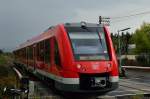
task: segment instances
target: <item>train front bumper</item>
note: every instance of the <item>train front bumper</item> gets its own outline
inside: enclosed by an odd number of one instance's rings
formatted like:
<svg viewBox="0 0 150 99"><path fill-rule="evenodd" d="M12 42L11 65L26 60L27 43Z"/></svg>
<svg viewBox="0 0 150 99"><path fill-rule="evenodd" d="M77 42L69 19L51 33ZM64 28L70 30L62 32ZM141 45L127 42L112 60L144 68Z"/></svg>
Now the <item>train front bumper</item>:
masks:
<svg viewBox="0 0 150 99"><path fill-rule="evenodd" d="M64 84L59 82L55 82L55 86L57 90L65 92L81 93L104 93L114 90L118 88L118 82L111 82L110 85L104 88L96 88L98 89L93 88L89 89L91 88L87 89L82 89L80 84Z"/></svg>
<svg viewBox="0 0 150 99"><path fill-rule="evenodd" d="M63 79L63 83L61 82L56 81L55 84L56 89L61 90L59 91L70 92L78 92L82 93L80 92L91 93L96 93L96 92L100 93L104 92L104 93L115 89L118 88L118 83L119 79L118 76L111 76L107 73L103 73L105 74L98 74L94 75L96 74L93 75L89 74L91 75L87 74L80 74L79 78L67 78Z"/></svg>

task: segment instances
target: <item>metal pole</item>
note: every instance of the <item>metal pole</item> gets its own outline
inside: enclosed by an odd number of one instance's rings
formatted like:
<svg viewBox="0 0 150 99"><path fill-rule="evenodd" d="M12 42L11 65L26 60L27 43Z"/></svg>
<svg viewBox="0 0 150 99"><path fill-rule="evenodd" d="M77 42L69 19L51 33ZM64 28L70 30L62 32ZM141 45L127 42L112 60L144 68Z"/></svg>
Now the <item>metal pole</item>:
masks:
<svg viewBox="0 0 150 99"><path fill-rule="evenodd" d="M120 41L120 37L119 33L120 31L118 29L118 49L119 47L118 51L119 61L119 71L121 75L121 48Z"/></svg>
<svg viewBox="0 0 150 99"><path fill-rule="evenodd" d="M122 68L121 62L122 64L121 55L121 39L119 33L121 30L122 32L127 30L131 28L124 28L126 29L118 30L118 42L119 54L118 52L119 56L118 54L119 58L119 72L121 76L125 76L124 72L123 74L124 70Z"/></svg>
<svg viewBox="0 0 150 99"><path fill-rule="evenodd" d="M102 17L100 16L99 16L99 23L100 25L102 21Z"/></svg>

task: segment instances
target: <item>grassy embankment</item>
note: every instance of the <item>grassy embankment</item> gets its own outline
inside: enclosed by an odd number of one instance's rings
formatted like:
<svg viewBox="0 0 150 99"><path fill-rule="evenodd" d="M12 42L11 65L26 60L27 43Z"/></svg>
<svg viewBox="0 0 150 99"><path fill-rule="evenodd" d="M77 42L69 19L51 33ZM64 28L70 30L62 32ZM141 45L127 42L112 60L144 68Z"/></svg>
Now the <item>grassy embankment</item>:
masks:
<svg viewBox="0 0 150 99"><path fill-rule="evenodd" d="M13 56L10 54L0 54L0 96L1 96L2 91L5 86L10 87L15 87L15 86L17 82L15 74L11 67L12 63Z"/></svg>

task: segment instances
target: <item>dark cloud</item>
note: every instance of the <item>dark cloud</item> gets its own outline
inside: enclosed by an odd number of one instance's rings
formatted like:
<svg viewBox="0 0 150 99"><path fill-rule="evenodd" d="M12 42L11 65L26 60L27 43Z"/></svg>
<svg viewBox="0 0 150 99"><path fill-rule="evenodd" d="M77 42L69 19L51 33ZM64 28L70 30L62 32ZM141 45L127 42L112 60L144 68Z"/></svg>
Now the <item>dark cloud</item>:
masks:
<svg viewBox="0 0 150 99"><path fill-rule="evenodd" d="M114 16L125 15L127 11L128 12L134 10L132 9L137 9L141 8L145 10L145 9L149 9L149 5L150 1L146 0L0 0L0 49L6 48L4 49L9 50L13 50L16 46L30 38L40 33L50 26L53 25L60 23L69 22L73 22L78 21L85 20L89 22L96 22L98 21L98 17L99 15L110 16ZM121 26L125 26L125 24L132 24L136 23L136 25L139 25L142 20L143 22L143 19L139 22L138 18L136 21L134 18L134 21L121 23L123 25L113 24L113 28L111 25L111 27L113 31L114 27L118 28L121 28ZM139 11L138 9L137 12Z"/></svg>

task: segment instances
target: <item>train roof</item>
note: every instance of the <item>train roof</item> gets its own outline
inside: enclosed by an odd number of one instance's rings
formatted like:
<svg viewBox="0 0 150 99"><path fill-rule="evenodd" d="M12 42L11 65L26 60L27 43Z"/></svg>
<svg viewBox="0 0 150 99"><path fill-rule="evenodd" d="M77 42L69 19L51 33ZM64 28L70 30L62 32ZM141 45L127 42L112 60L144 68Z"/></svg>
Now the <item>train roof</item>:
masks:
<svg viewBox="0 0 150 99"><path fill-rule="evenodd" d="M32 38L21 44L17 47L16 47L15 51L16 50L23 48L27 46L29 46L37 42L41 41L45 39L49 39L47 38L51 37L52 34L50 34L52 33L47 31L52 31L55 26L52 26L47 29L41 34L39 34L39 35ZM65 23L63 24L65 28L66 27L79 27L83 26L90 27L103 27L103 25L99 24L92 23L80 22L78 23Z"/></svg>
<svg viewBox="0 0 150 99"><path fill-rule="evenodd" d="M105 25L93 23L82 22L84 21L77 23L65 23L64 26L67 27L82 27L80 26L85 25L87 27L103 27Z"/></svg>

